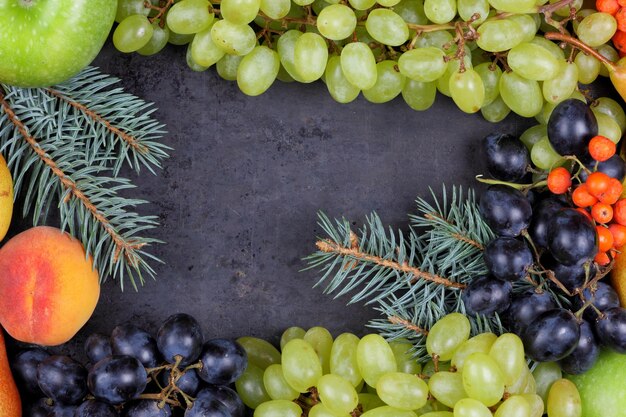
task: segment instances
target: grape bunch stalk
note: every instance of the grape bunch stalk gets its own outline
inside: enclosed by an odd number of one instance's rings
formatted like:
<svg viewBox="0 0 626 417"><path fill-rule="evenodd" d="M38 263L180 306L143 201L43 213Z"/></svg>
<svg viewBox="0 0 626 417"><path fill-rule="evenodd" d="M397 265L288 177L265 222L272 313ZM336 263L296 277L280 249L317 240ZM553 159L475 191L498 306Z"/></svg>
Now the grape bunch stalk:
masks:
<svg viewBox="0 0 626 417"><path fill-rule="evenodd" d="M608 65L619 60L619 53L609 44L617 29L617 21L612 14L582 8L582 0L270 0L120 0L116 19L119 23L113 35L113 43L120 52L154 55L168 44L187 45L186 62L192 70L203 71L214 65L222 78L236 82L244 94L255 96L264 92L276 81L309 83L321 79L334 99L341 103L351 102L361 93L371 103L384 103L401 95L409 106L416 110L426 110L432 105L438 92L452 98L461 111L472 113L480 111L488 121L499 122L512 112L525 117L537 116L546 106L553 106L566 98L580 96L577 83L590 84L600 75L610 76L599 57ZM597 55L547 40L541 33L557 32L567 37L572 32Z"/></svg>

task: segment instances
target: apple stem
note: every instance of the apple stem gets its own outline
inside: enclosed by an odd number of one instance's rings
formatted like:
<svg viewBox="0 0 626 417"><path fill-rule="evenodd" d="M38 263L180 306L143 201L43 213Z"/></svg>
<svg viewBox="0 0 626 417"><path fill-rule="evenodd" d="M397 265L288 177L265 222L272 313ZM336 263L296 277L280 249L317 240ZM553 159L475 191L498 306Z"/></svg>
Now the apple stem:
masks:
<svg viewBox="0 0 626 417"><path fill-rule="evenodd" d="M568 35L563 34L555 32L549 32L544 35L546 39L551 40L555 40L567 43L592 56L597 59L608 67L612 70L615 70L615 64L602 55L594 49L580 40L575 38Z"/></svg>

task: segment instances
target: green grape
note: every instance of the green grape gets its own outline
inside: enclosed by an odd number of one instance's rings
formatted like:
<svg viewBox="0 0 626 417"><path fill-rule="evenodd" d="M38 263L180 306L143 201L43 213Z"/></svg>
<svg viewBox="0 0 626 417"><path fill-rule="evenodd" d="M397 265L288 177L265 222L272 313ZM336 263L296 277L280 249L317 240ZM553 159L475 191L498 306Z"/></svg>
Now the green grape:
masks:
<svg viewBox="0 0 626 417"><path fill-rule="evenodd" d="M523 14L516 14L506 18L513 21L519 24L522 29L524 36L522 42L530 42L534 39L537 32L539 28L539 21L534 19L533 15Z"/></svg>
<svg viewBox="0 0 626 417"><path fill-rule="evenodd" d="M417 417L413 411L396 409L396 408L389 406L383 406L368 411L362 414L361 413L361 417Z"/></svg>
<svg viewBox="0 0 626 417"><path fill-rule="evenodd" d="M190 45L190 48L193 60L202 66L209 67L219 61L225 54L223 50L217 46L213 40L211 33L211 26L209 28L196 34Z"/></svg>
<svg viewBox="0 0 626 417"><path fill-rule="evenodd" d="M150 12L150 9L144 6L144 0L118 0L117 10L116 14L115 21L119 23L128 17L132 15L138 14L148 16Z"/></svg>
<svg viewBox="0 0 626 417"><path fill-rule="evenodd" d="M453 60L448 63L448 66L444 75L437 80L437 87L438 91L445 95L449 97L451 96L450 89L450 78L460 70L460 60ZM466 69L468 68L472 68L471 59L468 55L464 55L464 61Z"/></svg>
<svg viewBox="0 0 626 417"><path fill-rule="evenodd" d="M535 379L537 388L536 392L542 399L545 403L547 400L548 393L551 386L554 382L562 378L562 372L560 366L555 362L544 362L537 365L533 372L533 375Z"/></svg>
<svg viewBox="0 0 626 417"><path fill-rule="evenodd" d="M449 87L452 98L457 106L463 111L467 113L473 113L478 112L484 103L485 89L480 75L470 68L462 72L458 72L451 76L449 83Z"/></svg>
<svg viewBox="0 0 626 417"><path fill-rule="evenodd" d="M428 354L432 357L437 356L439 361L449 361L461 344L468 340L471 328L469 321L463 314L457 313L451 313L441 318L433 325L428 334L426 340L426 347Z"/></svg>
<svg viewBox="0 0 626 417"><path fill-rule="evenodd" d="M524 398L528 402L530 409L530 417L542 417L544 413L544 405L543 401L539 395L533 394L520 394L520 396Z"/></svg>
<svg viewBox="0 0 626 417"><path fill-rule="evenodd" d="M360 338L350 333L343 333L336 338L333 343L330 354L330 372L344 378L350 382L356 388L363 380L358 367L357 358L357 349Z"/></svg>
<svg viewBox="0 0 626 417"><path fill-rule="evenodd" d="M396 12L406 23L422 25L428 24L428 19L425 14L422 0L401 0L394 8L394 12Z"/></svg>
<svg viewBox="0 0 626 417"><path fill-rule="evenodd" d="M137 51L148 44L153 34L154 30L147 17L143 15L131 15L122 21L115 30L113 36L113 42L115 47L121 52L128 53Z"/></svg>
<svg viewBox="0 0 626 417"><path fill-rule="evenodd" d="M489 15L490 7L488 0L458 0L457 3L458 13L463 21L467 21L471 19L475 13L481 17L474 21L474 24L479 24L485 21Z"/></svg>
<svg viewBox="0 0 626 417"><path fill-rule="evenodd" d="M291 7L291 1L288 5L288 11L284 18L294 19L295 21L272 20L260 14L256 16L254 22L260 27L282 32L286 30L297 29L301 27L301 24L296 21L306 17L306 10L302 7ZM263 12L263 7L270 7L263 5L263 1L268 1L272 3L272 8L276 7L277 12L281 4L288 0L261 0L261 9ZM282 19L281 17L276 19Z"/></svg>
<svg viewBox="0 0 626 417"><path fill-rule="evenodd" d="M348 82L359 89L367 89L371 88L375 85L377 77L376 61L371 49L366 43L360 42L353 42L348 44L342 49L340 58L341 68Z"/></svg>
<svg viewBox="0 0 626 417"><path fill-rule="evenodd" d="M326 42L323 37L315 33L306 33L299 36L295 43L293 55L293 61L295 70L300 78L307 82L315 81L323 75L328 61L328 48Z"/></svg>
<svg viewBox="0 0 626 417"><path fill-rule="evenodd" d="M284 377L291 387L301 392L305 392L311 387L315 386L322 375L322 366L318 356L313 347L307 342L301 339L291 339L284 347L282 351L281 359Z"/></svg>
<svg viewBox="0 0 626 417"><path fill-rule="evenodd" d="M493 417L531 417L531 411L530 406L527 400L523 397L519 395L513 395L500 404Z"/></svg>
<svg viewBox="0 0 626 417"><path fill-rule="evenodd" d="M405 76L416 81L427 82L432 82L442 77L448 67L448 63L445 59L445 53L440 49L436 47L424 47L422 48L414 48L402 54L398 61L398 66L401 73Z"/></svg>
<svg viewBox="0 0 626 417"><path fill-rule="evenodd" d="M484 86L485 94L483 106L491 104L499 95L499 80L502 74L502 70L496 65L489 62L485 62L474 67L474 69L480 76Z"/></svg>
<svg viewBox="0 0 626 417"><path fill-rule="evenodd" d="M542 111L535 115L535 118L539 124L547 124L549 120L549 118L552 112L556 106L556 104L551 102L545 102L543 106Z"/></svg>
<svg viewBox="0 0 626 417"><path fill-rule="evenodd" d="M191 49L191 45L188 45L187 49L186 50L186 62L189 68L193 71L198 72L202 72L208 69L208 67L207 66L203 66L194 61L193 58Z"/></svg>
<svg viewBox="0 0 626 417"><path fill-rule="evenodd" d="M497 364L502 372L505 385L510 385L519 378L523 371L526 367L526 363L523 344L521 340L517 335L510 333L504 333L498 337L491 347L489 355Z"/></svg>
<svg viewBox="0 0 626 417"><path fill-rule="evenodd" d="M611 62L616 63L619 59L619 54L615 48L608 44L603 44L597 48L598 53L599 53L606 58ZM600 76L609 77L609 71L605 65L601 65L599 74Z"/></svg>
<svg viewBox="0 0 626 417"><path fill-rule="evenodd" d="M541 46L550 52L556 59L560 61L560 60L564 59L564 51L556 44L548 40L541 36L535 36L530 42L530 43Z"/></svg>
<svg viewBox="0 0 626 417"><path fill-rule="evenodd" d="M156 54L162 50L167 44L169 39L170 33L169 29L167 27L161 28L158 22L154 21L156 22L152 23L153 32L152 36L146 45L136 51L141 55L146 56L150 56Z"/></svg>
<svg viewBox="0 0 626 417"><path fill-rule="evenodd" d="M380 377L385 373L397 371L397 366L393 352L388 343L380 335L374 334L370 334L363 337L359 342L357 349L357 361L361 375L368 385L375 387Z"/></svg>
<svg viewBox="0 0 626 417"><path fill-rule="evenodd" d="M486 53L479 48L476 48L476 49L472 51L472 56L471 61L474 67L484 63L488 63L490 64L492 63L490 59L489 58L488 53Z"/></svg>
<svg viewBox="0 0 626 417"><path fill-rule="evenodd" d="M609 116L601 113L594 113L596 117L598 124L598 134L605 137L609 139L615 143L619 142L622 136L622 132L617 122Z"/></svg>
<svg viewBox="0 0 626 417"><path fill-rule="evenodd" d="M525 363L521 372L517 379L511 383L506 385L506 391L510 394L514 394L535 393L536 389L536 383L528 367Z"/></svg>
<svg viewBox="0 0 626 417"><path fill-rule="evenodd" d="M491 411L483 404L475 399L470 398L466 398L457 402L454 408L453 417L492 417Z"/></svg>
<svg viewBox="0 0 626 417"><path fill-rule="evenodd" d="M277 52L265 46L257 46L248 54L244 56L237 69L237 82L238 86L243 93L250 96L257 96L265 92L273 83L276 79L280 68L280 60Z"/></svg>
<svg viewBox="0 0 626 417"><path fill-rule="evenodd" d="M220 10L222 18L236 25L244 25L253 21L259 12L261 1L259 0L221 0L220 6Z"/></svg>
<svg viewBox="0 0 626 417"><path fill-rule="evenodd" d="M533 10L537 0L489 0L489 2L493 8L501 12L516 13L527 13Z"/></svg>
<svg viewBox="0 0 626 417"><path fill-rule="evenodd" d="M460 372L437 372L431 376L428 382L428 385L431 395L435 397L438 401L447 406L453 408L458 401L467 397L466 393L463 386L462 376Z"/></svg>
<svg viewBox="0 0 626 417"><path fill-rule="evenodd" d="M468 396L483 403L487 406L492 406L501 400L504 390L504 377L498 365L488 354L477 352L470 355L466 358L462 374L463 386Z"/></svg>
<svg viewBox="0 0 626 417"><path fill-rule="evenodd" d="M581 52L576 55L574 61L578 68L579 78L579 82L583 84L589 84L596 80L599 74L602 64L594 57Z"/></svg>
<svg viewBox="0 0 626 417"><path fill-rule="evenodd" d="M528 150L531 150L534 144L536 143L544 137L547 137L547 126L544 124L540 124L531 127L524 131L520 137L519 140L525 145Z"/></svg>
<svg viewBox="0 0 626 417"><path fill-rule="evenodd" d="M335 40L341 40L347 38L352 35L356 27L357 20L353 10L349 7L342 4L333 4L323 9L317 18L317 28L322 36L328 39Z"/></svg>
<svg viewBox="0 0 626 417"><path fill-rule="evenodd" d="M248 362L262 369L264 369L273 364L280 364L281 356L280 352L270 343L264 340L259 338L246 336L238 338L236 341L243 347L247 354ZM240 59L235 56L234 55L235 59Z"/></svg>
<svg viewBox="0 0 626 417"><path fill-rule="evenodd" d="M240 56L224 54L224 55L216 64L216 69L219 75L224 79L230 81L236 81L238 67L243 57ZM251 360L251 356L249 352L248 355L249 361ZM280 357L279 355L278 362L272 362L275 363L280 363Z"/></svg>
<svg viewBox="0 0 626 417"><path fill-rule="evenodd" d="M377 3L380 5L384 7L392 7L396 5L401 0L377 0Z"/></svg>
<svg viewBox="0 0 626 417"><path fill-rule="evenodd" d="M171 44L179 46L181 45L185 45L191 42L193 39L195 35L193 34L185 34L183 35L175 33L170 30L169 33L169 37L168 42Z"/></svg>
<svg viewBox="0 0 626 417"><path fill-rule="evenodd" d="M287 16L290 11L291 5L291 0L260 0L260 10L271 19L281 19Z"/></svg>
<svg viewBox="0 0 626 417"><path fill-rule="evenodd" d="M521 43L510 50L507 56L507 61L510 68L522 77L532 80L543 81L552 79L557 76L560 68L560 61L554 58L550 52L538 45L531 43Z"/></svg>
<svg viewBox="0 0 626 417"><path fill-rule="evenodd" d="M371 8L376 4L376 0L349 0L349 3L354 9L359 10L367 10Z"/></svg>
<svg viewBox="0 0 626 417"><path fill-rule="evenodd" d="M434 412L430 412L423 414L421 414L420 417L454 417L453 413L449 411L432 411Z"/></svg>
<svg viewBox="0 0 626 417"><path fill-rule="evenodd" d="M385 404L377 395L368 393L359 393L358 395L359 399L359 403L362 408L364 412L380 407L385 406Z"/></svg>
<svg viewBox="0 0 626 417"><path fill-rule="evenodd" d="M302 414L302 409L298 405L291 401L283 400L272 400L259 405L255 410L253 416L256 417L300 417Z"/></svg>
<svg viewBox="0 0 626 417"><path fill-rule="evenodd" d="M418 416L423 417L424 413L437 412L441 412L446 411L451 412L452 410L451 408L446 406L435 399L431 399L425 406L415 411Z"/></svg>
<svg viewBox="0 0 626 417"><path fill-rule="evenodd" d="M510 114L511 110L499 95L493 102L481 108L481 113L484 118L488 121L493 123L497 123L503 120Z"/></svg>
<svg viewBox="0 0 626 417"><path fill-rule="evenodd" d="M192 34L200 32L208 28L214 20L214 14L208 0L182 0L173 5L170 9L167 15L167 24L170 30L178 34Z"/></svg>
<svg viewBox="0 0 626 417"><path fill-rule="evenodd" d="M582 417L582 407L579 393L574 383L566 379L560 379L555 381L550 388L546 405L548 417Z"/></svg>
<svg viewBox="0 0 626 417"><path fill-rule="evenodd" d="M601 97L595 100L592 106L592 110L596 113L602 113L607 115L613 119L617 122L622 132L626 130L626 114L620 104L614 100L610 98L606 97Z"/></svg>
<svg viewBox="0 0 626 417"><path fill-rule="evenodd" d="M298 5L299 6L304 6L312 4L314 0L292 0L294 4Z"/></svg>
<svg viewBox="0 0 626 417"><path fill-rule="evenodd" d="M533 145L531 151L531 160L536 167L543 170L550 170L563 164L564 162L562 158L552 147L547 137L543 137Z"/></svg>
<svg viewBox="0 0 626 417"><path fill-rule="evenodd" d="M254 49L257 43L256 35L253 29L247 24L242 25L234 24L226 20L220 20L215 22L211 28L211 36L215 44L226 53L234 55L247 55Z"/></svg>
<svg viewBox="0 0 626 417"><path fill-rule="evenodd" d="M556 10L556 15L558 15L553 17L555 17L559 16L564 17L566 17L570 15L570 9L573 8L577 10L581 8L583 4L583 0L574 0L573 2L562 7ZM556 3L560 0L550 0L548 1L552 4Z"/></svg>
<svg viewBox="0 0 626 417"><path fill-rule="evenodd" d="M497 339L497 335L487 332L486 333L482 333L472 337L461 344L454 354L451 359L451 365L455 367L460 372L463 370L464 364L467 357L473 353L478 352L488 354L491 347Z"/></svg>
<svg viewBox="0 0 626 417"><path fill-rule="evenodd" d="M578 67L573 63L565 61L561 61L558 73L553 79L547 80L543 83L542 89L544 98L549 102L554 103L558 103L564 100L572 94L578 85Z"/></svg>
<svg viewBox="0 0 626 417"><path fill-rule="evenodd" d="M382 375L379 379L376 388L378 395L387 405L404 410L411 410L418 409L424 406L427 402L429 389L427 384L416 375L397 372L392 372Z"/></svg>
<svg viewBox="0 0 626 417"><path fill-rule="evenodd" d="M585 17L578 26L577 30L578 38L583 42L592 47L597 47L610 41L617 29L617 23L614 17L607 13L598 12Z"/></svg>
<svg viewBox="0 0 626 417"><path fill-rule="evenodd" d="M249 364L244 372L235 382L236 390L244 404L250 408L254 409L263 403L265 403L271 400L265 388L263 380L264 374L263 370L253 365Z"/></svg>
<svg viewBox="0 0 626 417"><path fill-rule="evenodd" d="M350 417L350 414L346 413L336 413L327 408L323 403L318 403L311 408L308 413L308 417Z"/></svg>
<svg viewBox="0 0 626 417"><path fill-rule="evenodd" d="M443 49L445 44L446 45L453 41L453 36L450 32L441 30L443 31L427 32L421 35L417 40L414 46L417 48L423 48L433 46L440 49Z"/></svg>
<svg viewBox="0 0 626 417"><path fill-rule="evenodd" d="M426 15L428 19L434 23L439 24L444 24L449 22L453 20L456 15L457 7L456 0L424 0L424 10Z"/></svg>
<svg viewBox="0 0 626 417"><path fill-rule="evenodd" d="M430 377L437 372L442 372L449 371L452 366L450 362L438 362L437 366L437 370L435 370L435 365L433 361L429 359L424 365L422 370L422 374L428 377Z"/></svg>
<svg viewBox="0 0 626 417"><path fill-rule="evenodd" d="M407 78L401 93L404 100L413 110L420 111L426 110L432 106L436 97L437 88L435 82L426 83L413 80Z"/></svg>
<svg viewBox="0 0 626 417"><path fill-rule="evenodd" d="M331 411L335 413L342 414L350 413L355 409L358 404L358 396L356 391L350 382L340 376L332 374L328 374L321 377L317 384L318 393L323 404Z"/></svg>
<svg viewBox="0 0 626 417"><path fill-rule="evenodd" d="M412 343L405 339L398 339L389 343L390 346L394 354L396 361L398 372L402 372L408 374L419 374L421 371L421 366L412 353L413 345Z"/></svg>
<svg viewBox="0 0 626 417"><path fill-rule="evenodd" d="M499 84L500 95L506 104L510 107L512 111L521 116L526 117L533 117L542 110L544 100L542 92L538 82L534 80L528 80L513 72L504 72L500 79Z"/></svg>
<svg viewBox="0 0 626 417"><path fill-rule="evenodd" d="M479 36L477 43L480 48L488 52L501 52L511 49L523 41L524 37L524 32L518 23L512 20L506 19L498 19L496 20L488 20L480 25L481 26L477 29Z"/></svg>
<svg viewBox="0 0 626 417"><path fill-rule="evenodd" d="M304 335L303 339L313 347L317 354L322 364L323 373L325 374L330 372L330 356L333 343L333 337L327 329L318 326L310 328Z"/></svg>
<svg viewBox="0 0 626 417"><path fill-rule="evenodd" d="M405 81L405 77L397 69L397 61L386 60L378 63L377 66L377 80L375 84L372 88L363 91L364 97L369 101L375 103L382 103L390 101L400 94L403 88Z"/></svg>
<svg viewBox="0 0 626 417"><path fill-rule="evenodd" d="M576 18L572 20L572 25L574 33L578 34L577 33L578 27L580 23L586 17L597 12L595 9L580 9L576 14Z"/></svg>
<svg viewBox="0 0 626 417"><path fill-rule="evenodd" d="M368 15L366 22L366 29L373 39L388 46L399 46L405 43L409 37L409 29L405 21L397 14L390 9L373 9Z"/></svg>
<svg viewBox="0 0 626 417"><path fill-rule="evenodd" d="M304 83L305 81L299 76L294 63L294 54L296 42L303 34L303 33L297 30L289 30L279 37L277 44L277 49L283 66L290 76L296 81ZM299 334L301 329L302 338L306 332L303 329L295 328ZM281 346L283 344L281 338Z"/></svg>
<svg viewBox="0 0 626 417"><path fill-rule="evenodd" d="M276 363L274 364L270 364L265 370L263 376L263 381L265 389L269 397L274 400L294 400L299 397L300 393L292 388L287 382L284 377L282 365Z"/></svg>

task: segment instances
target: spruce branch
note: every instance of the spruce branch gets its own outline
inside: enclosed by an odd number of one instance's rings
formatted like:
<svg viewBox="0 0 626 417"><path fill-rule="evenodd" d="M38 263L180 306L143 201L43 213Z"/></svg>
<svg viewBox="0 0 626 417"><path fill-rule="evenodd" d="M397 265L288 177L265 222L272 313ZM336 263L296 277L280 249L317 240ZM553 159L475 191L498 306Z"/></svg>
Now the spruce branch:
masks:
<svg viewBox="0 0 626 417"><path fill-rule="evenodd" d="M148 262L160 260L145 250L159 240L144 236L143 233L158 226L156 216L138 214L135 209L147 201L128 198L120 195L135 187L129 180L118 175L124 163L138 172L143 165L153 172L167 156L167 147L158 141L163 132L163 126L150 117L152 106L131 95L110 87L116 80L89 67L66 84L49 89L23 89L0 85L0 151L5 155L13 176L16 199L21 195L24 201L23 216L32 213L34 225L45 223L49 216L52 203L58 205L61 228L81 240L88 256L91 255L103 281L110 277L118 279L123 290L126 275L135 289L145 282L144 273L154 278L155 272Z"/></svg>

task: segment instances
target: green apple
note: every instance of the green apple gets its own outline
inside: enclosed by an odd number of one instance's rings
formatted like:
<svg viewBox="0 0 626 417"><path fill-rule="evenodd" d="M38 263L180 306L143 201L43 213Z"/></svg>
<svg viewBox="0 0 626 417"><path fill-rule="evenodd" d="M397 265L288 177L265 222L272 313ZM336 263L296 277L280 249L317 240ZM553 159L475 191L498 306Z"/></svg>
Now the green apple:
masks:
<svg viewBox="0 0 626 417"><path fill-rule="evenodd" d="M94 59L102 47L113 24L117 7L117 0L0 0L0 83L23 87L44 87L62 82L75 75Z"/></svg>
<svg viewBox="0 0 626 417"><path fill-rule="evenodd" d="M574 382L578 389L581 397L584 417L623 417L626 412L626 356L612 351L603 351L593 368L581 375L568 377Z"/></svg>

